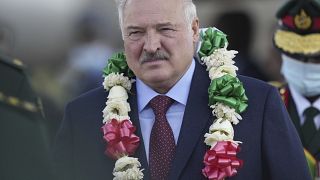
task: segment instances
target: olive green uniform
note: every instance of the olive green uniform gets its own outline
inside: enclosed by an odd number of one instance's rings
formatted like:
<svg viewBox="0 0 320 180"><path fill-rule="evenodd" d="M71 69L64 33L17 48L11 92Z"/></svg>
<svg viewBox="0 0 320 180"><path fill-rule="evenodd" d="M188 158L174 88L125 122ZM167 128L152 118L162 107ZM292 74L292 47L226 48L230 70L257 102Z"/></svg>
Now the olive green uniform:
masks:
<svg viewBox="0 0 320 180"><path fill-rule="evenodd" d="M32 89L25 73L23 64L18 60L10 58L0 54L0 142L1 146L0 151L0 180L43 180L54 179L51 170L50 159L45 137L44 119L42 115L42 111L39 105L39 101Z"/></svg>

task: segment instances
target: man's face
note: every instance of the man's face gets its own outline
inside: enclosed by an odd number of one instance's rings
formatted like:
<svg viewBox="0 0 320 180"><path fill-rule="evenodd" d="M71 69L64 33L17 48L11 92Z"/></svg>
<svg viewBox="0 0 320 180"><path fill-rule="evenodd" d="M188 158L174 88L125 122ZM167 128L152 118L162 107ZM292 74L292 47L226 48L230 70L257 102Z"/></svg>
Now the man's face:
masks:
<svg viewBox="0 0 320 180"><path fill-rule="evenodd" d="M135 74L140 79L156 91L160 93L166 93L183 75L187 70L191 63L194 52L194 45L198 38L198 31L199 27L197 19L193 21L192 25L186 21L182 0L128 0L124 10L123 19L123 27L124 45L127 62L130 68Z"/></svg>

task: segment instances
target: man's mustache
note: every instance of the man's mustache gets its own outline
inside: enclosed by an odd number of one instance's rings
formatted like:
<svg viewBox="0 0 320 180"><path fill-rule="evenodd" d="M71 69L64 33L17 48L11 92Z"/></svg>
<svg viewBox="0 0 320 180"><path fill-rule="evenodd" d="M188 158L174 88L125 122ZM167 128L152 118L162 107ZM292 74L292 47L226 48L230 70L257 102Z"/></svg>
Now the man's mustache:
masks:
<svg viewBox="0 0 320 180"><path fill-rule="evenodd" d="M159 60L168 60L169 58L169 54L167 52L160 50L159 50L154 53L145 52L145 51L143 52L140 58L140 62L142 63L147 62Z"/></svg>

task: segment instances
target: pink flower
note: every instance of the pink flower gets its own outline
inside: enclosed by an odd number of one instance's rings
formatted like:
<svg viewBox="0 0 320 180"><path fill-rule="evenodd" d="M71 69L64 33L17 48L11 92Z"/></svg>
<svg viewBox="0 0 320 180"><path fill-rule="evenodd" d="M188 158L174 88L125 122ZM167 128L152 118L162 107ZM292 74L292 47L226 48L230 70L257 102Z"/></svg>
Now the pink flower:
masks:
<svg viewBox="0 0 320 180"><path fill-rule="evenodd" d="M230 177L235 175L236 174L238 169L241 168L243 164L242 160L238 159L235 155L240 151L240 147L236 144L229 141L219 141L214 147L207 151L204 157L204 161L205 166L202 170L203 175L206 177L210 180L221 180L225 178L226 177Z"/></svg>
<svg viewBox="0 0 320 180"><path fill-rule="evenodd" d="M130 156L134 154L139 145L140 141L140 138L133 133L137 130L136 129L131 123L129 120L126 120L119 122L115 119L113 119L108 123L107 123L101 128L103 132L104 136L103 137L104 139L107 143L105 154L112 158L116 160L117 159L121 156L126 155Z"/></svg>

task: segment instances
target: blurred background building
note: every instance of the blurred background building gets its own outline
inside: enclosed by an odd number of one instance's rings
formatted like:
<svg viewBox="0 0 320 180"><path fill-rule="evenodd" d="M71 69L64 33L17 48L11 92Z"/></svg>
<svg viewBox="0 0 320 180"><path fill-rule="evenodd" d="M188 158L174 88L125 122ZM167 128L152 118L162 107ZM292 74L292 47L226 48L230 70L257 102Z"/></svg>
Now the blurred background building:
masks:
<svg viewBox="0 0 320 180"><path fill-rule="evenodd" d="M112 52L122 50L122 42L120 29L118 23L117 10L113 0L21 0L0 0L0 21L5 22L10 29L12 35L8 39L10 47L8 51L11 55L20 59L28 66L33 82L34 87L43 100L43 104L47 119L51 122L51 133L53 137L62 117L64 107L66 103L88 89L98 86L103 82L101 70ZM273 31L276 24L275 12L285 0L194 0L198 7L198 12L201 27L216 26L224 30L222 20L223 14L237 12L244 12L250 18L250 38L238 40L248 47L239 53L250 56L250 63L254 64L253 69L262 73L261 80L281 80L280 69L280 58L272 44ZM235 13L237 18L241 16ZM243 25L240 22L239 27ZM233 46L237 48L242 46Z"/></svg>

